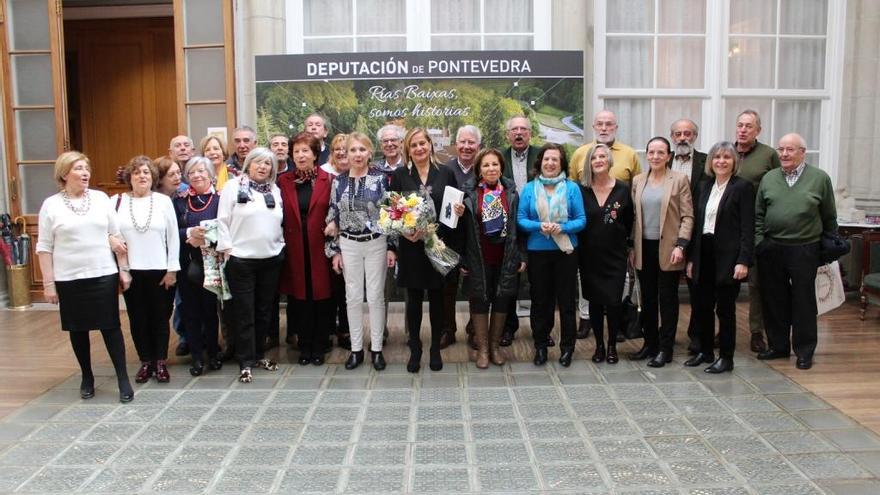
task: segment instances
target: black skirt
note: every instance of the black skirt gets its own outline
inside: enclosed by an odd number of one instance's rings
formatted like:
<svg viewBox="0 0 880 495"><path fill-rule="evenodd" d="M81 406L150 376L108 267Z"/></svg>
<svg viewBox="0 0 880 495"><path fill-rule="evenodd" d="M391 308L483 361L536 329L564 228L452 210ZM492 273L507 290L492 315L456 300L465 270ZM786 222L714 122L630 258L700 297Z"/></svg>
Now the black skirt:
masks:
<svg viewBox="0 0 880 495"><path fill-rule="evenodd" d="M118 273L99 277L67 281L56 281L56 289L58 296L62 331L84 331L120 328L118 293L119 278Z"/></svg>

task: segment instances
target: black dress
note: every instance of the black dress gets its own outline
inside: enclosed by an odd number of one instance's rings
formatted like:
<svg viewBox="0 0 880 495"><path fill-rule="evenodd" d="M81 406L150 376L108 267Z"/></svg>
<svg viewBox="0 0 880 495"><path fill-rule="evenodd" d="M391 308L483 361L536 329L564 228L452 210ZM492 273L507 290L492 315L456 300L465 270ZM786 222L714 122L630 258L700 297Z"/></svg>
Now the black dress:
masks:
<svg viewBox="0 0 880 495"><path fill-rule="evenodd" d="M428 259L424 251L424 242L420 241L414 243L400 236L397 254L398 266L397 283L398 287L416 289L442 289L444 285L444 276L435 270ZM456 179L452 171L443 166L430 166L427 182L423 185L414 164L412 167L402 166L397 168L391 178L390 190L407 194L420 191L429 194L434 204L435 211L439 212L446 186L457 187ZM439 223L437 233L441 240L454 250L460 252L460 237L456 231L461 229L451 229Z"/></svg>
<svg viewBox="0 0 880 495"><path fill-rule="evenodd" d="M616 181L604 205L599 205L597 197L591 188L582 188L587 220L586 228L579 234L578 248L582 294L588 301L606 305L620 304L623 295L629 244L634 218L634 211L629 186L620 180Z"/></svg>

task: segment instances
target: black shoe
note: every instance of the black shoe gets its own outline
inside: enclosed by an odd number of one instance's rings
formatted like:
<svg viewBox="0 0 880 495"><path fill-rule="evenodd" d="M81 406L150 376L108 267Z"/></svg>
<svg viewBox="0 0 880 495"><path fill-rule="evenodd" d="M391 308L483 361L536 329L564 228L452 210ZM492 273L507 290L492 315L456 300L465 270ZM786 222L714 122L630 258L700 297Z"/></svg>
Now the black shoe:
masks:
<svg viewBox="0 0 880 495"><path fill-rule="evenodd" d="M83 378L81 382L80 390L80 394L81 398L85 400L93 398L95 396L94 377L89 379Z"/></svg>
<svg viewBox="0 0 880 495"><path fill-rule="evenodd" d="M189 372L193 377L201 376L204 372L204 363L200 360L193 360L190 369L189 367Z"/></svg>
<svg viewBox="0 0 880 495"><path fill-rule="evenodd" d="M208 362L208 368L213 371L217 371L222 369L223 365L223 361L220 357L216 355L212 357L209 357Z"/></svg>
<svg viewBox="0 0 880 495"><path fill-rule="evenodd" d="M613 343L608 345L606 362L610 364L616 364L619 360L617 352L616 345Z"/></svg>
<svg viewBox="0 0 880 495"><path fill-rule="evenodd" d="M587 338L590 334L590 323L589 319L581 318L579 324L576 335L576 339L583 339Z"/></svg>
<svg viewBox="0 0 880 495"><path fill-rule="evenodd" d="M629 354L628 358L635 361L647 359L656 356L657 352L644 345L639 351Z"/></svg>
<svg viewBox="0 0 880 495"><path fill-rule="evenodd" d="M665 364L672 362L672 352L660 351L657 355L648 362L647 366L655 368L660 368L665 366Z"/></svg>
<svg viewBox="0 0 880 495"><path fill-rule="evenodd" d="M378 371L384 370L386 367L386 362L383 355L382 351L371 352L372 362L373 368Z"/></svg>
<svg viewBox="0 0 880 495"><path fill-rule="evenodd" d="M422 355L421 349L413 350L412 348L410 351L410 356L407 363L407 371L411 373L417 373L420 369L420 362Z"/></svg>
<svg viewBox="0 0 880 495"><path fill-rule="evenodd" d="M597 342L595 352L591 358L592 362L596 363L600 363L606 360L606 352L605 347L603 342Z"/></svg>
<svg viewBox="0 0 880 495"><path fill-rule="evenodd" d="M536 348L533 363L537 366L542 366L547 363L548 357L547 348L543 347L538 347L540 348Z"/></svg>
<svg viewBox="0 0 880 495"><path fill-rule="evenodd" d="M304 351L301 351L298 361L299 365L305 366L310 364L313 356L309 353Z"/></svg>
<svg viewBox="0 0 880 495"><path fill-rule="evenodd" d="M732 358L719 357L712 365L704 369L704 372L712 374L720 374L720 373L732 371L734 367L734 364Z"/></svg>
<svg viewBox="0 0 880 495"><path fill-rule="evenodd" d="M691 367L695 367L701 364L706 363L706 364L711 363L715 360L714 354L698 353L692 357L684 362L684 366Z"/></svg>
<svg viewBox="0 0 880 495"><path fill-rule="evenodd" d="M185 356L190 354L189 347L187 341L181 340L178 344L175 350L175 356Z"/></svg>
<svg viewBox="0 0 880 495"><path fill-rule="evenodd" d="M511 345L515 335L511 332L505 330L502 334L501 338L499 342L499 346L506 347Z"/></svg>
<svg viewBox="0 0 880 495"><path fill-rule="evenodd" d="M559 361L560 365L564 367L570 367L573 356L573 350L563 350L560 356Z"/></svg>
<svg viewBox="0 0 880 495"><path fill-rule="evenodd" d="M812 357L798 357L796 363L797 369L804 370L809 370L812 366Z"/></svg>
<svg viewBox="0 0 880 495"><path fill-rule="evenodd" d="M132 388L130 383L126 377L121 383L118 383L119 391L119 401L122 403L127 403L132 401L134 397L134 392Z"/></svg>
<svg viewBox="0 0 880 495"><path fill-rule="evenodd" d="M316 366L320 366L324 364L325 362L325 358L323 353L319 353L312 356L311 360L311 364Z"/></svg>
<svg viewBox="0 0 880 495"><path fill-rule="evenodd" d="M440 371L443 367L443 363L440 349L432 347L430 350L429 363L429 368L433 371Z"/></svg>
<svg viewBox="0 0 880 495"><path fill-rule="evenodd" d="M359 351L352 351L349 356L345 363L345 369L352 370L356 368L363 363L364 357L364 351L363 350Z"/></svg>
<svg viewBox="0 0 880 495"><path fill-rule="evenodd" d="M786 351L779 351L772 349L768 349L764 351L757 354L757 359L760 360L788 359L790 357L790 353Z"/></svg>

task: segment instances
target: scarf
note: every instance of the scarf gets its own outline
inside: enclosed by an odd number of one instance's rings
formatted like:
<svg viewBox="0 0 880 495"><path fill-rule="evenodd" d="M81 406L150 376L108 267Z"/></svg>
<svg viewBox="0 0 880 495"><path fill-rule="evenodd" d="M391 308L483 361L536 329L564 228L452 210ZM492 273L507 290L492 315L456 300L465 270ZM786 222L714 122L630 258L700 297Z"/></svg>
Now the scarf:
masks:
<svg viewBox="0 0 880 495"><path fill-rule="evenodd" d="M535 190L536 196L536 209L541 222L549 222L562 224L568 220L566 173L562 172L557 177L547 178L542 175L536 178ZM559 248L568 255L573 251L573 246L568 234L560 233L551 236ZM555 185L552 196L548 194L545 186Z"/></svg>
<svg viewBox="0 0 880 495"><path fill-rule="evenodd" d="M294 180L296 184L302 184L305 182L314 180L317 174L317 170L314 166L310 169L304 171L298 168L294 169Z"/></svg>
<svg viewBox="0 0 880 495"><path fill-rule="evenodd" d="M507 236L508 214L502 203L502 194L504 190L500 181L493 186L488 185L486 182L481 180L479 186L483 191L483 197L481 207L481 217L484 233L491 238L503 238Z"/></svg>

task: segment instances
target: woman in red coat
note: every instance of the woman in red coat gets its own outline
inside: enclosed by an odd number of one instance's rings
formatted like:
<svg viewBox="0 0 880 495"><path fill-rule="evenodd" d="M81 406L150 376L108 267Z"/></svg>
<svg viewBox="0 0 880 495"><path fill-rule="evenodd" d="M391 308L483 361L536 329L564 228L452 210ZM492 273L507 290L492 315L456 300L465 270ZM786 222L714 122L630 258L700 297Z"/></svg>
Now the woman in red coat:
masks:
<svg viewBox="0 0 880 495"><path fill-rule="evenodd" d="M326 226L325 219L327 215L332 177L315 165L320 153L320 143L312 134L303 132L293 137L291 141L291 156L295 165L295 171L278 176L278 185L281 191L284 218L283 223L284 238L287 250L280 280L280 291L288 295L287 314L288 335L295 333L299 336L300 365L320 365L324 363L324 355L328 349L328 329L332 327L333 306L331 296L330 263L324 252L325 237L323 233Z"/></svg>

